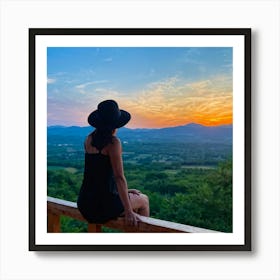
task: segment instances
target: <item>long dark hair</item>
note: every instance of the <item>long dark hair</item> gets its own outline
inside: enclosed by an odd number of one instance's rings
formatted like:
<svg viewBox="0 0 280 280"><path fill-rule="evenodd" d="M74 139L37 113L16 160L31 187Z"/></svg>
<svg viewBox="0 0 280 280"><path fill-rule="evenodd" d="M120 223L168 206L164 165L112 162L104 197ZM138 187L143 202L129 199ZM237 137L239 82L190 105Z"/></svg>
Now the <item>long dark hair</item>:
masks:
<svg viewBox="0 0 280 280"><path fill-rule="evenodd" d="M91 134L91 145L95 147L100 151L107 145L110 143L113 143L113 134L112 136L113 131L112 128L104 127L100 128L96 128Z"/></svg>

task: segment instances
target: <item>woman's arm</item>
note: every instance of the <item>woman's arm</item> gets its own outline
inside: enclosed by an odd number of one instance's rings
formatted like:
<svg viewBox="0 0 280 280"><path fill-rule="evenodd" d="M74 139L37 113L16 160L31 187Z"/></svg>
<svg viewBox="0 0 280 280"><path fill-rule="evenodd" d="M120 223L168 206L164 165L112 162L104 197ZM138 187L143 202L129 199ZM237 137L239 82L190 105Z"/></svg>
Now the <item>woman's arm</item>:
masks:
<svg viewBox="0 0 280 280"><path fill-rule="evenodd" d="M122 150L120 140L114 136L113 140L113 144L109 145L108 152L113 170L114 175L116 182L119 194L123 204L125 211L125 215L126 223L130 225L137 225L138 218L136 214L134 213L130 203L128 195L128 191L126 179L124 175L123 165L122 158Z"/></svg>

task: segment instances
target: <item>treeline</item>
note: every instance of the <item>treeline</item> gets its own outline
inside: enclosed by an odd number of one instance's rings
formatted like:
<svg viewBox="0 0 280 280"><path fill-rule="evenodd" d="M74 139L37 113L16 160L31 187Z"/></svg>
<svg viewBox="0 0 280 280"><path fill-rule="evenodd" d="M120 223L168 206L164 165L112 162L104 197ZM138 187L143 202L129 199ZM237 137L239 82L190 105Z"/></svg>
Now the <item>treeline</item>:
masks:
<svg viewBox="0 0 280 280"><path fill-rule="evenodd" d="M135 165L128 163L124 165L125 173L129 188L136 188L147 194L150 200L151 217L225 232L232 232L232 159L222 161L216 168L183 168L180 164L176 166L169 164L159 163ZM59 198L71 201L76 201L83 177L81 166L83 163L77 161L74 165L79 169L71 173L60 168L48 170L48 195ZM65 232L87 232L87 224L69 218L63 217L62 222L62 230ZM59 166L55 161L53 165Z"/></svg>
<svg viewBox="0 0 280 280"><path fill-rule="evenodd" d="M215 166L220 162L225 160L232 155L232 145L228 144L200 143L157 143L133 142L125 142L122 144L123 150L123 156L124 162L140 165L147 165L155 163L160 163L176 165L193 165L197 166L202 165L210 165ZM83 167L83 147L82 142L76 142L72 139L68 139L68 141L72 140L72 142L67 144L62 144L52 141L48 142L48 165L69 166L79 168L79 169Z"/></svg>

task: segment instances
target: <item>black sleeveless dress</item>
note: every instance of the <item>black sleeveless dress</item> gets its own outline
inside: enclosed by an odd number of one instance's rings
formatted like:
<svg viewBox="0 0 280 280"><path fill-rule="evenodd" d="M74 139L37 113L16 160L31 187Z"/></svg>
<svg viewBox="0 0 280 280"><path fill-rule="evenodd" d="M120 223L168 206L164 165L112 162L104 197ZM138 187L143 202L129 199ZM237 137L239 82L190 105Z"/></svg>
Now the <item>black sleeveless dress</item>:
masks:
<svg viewBox="0 0 280 280"><path fill-rule="evenodd" d="M118 193L109 156L100 152L95 154L85 153L85 159L84 176L77 202L78 209L86 220L90 223L104 223L119 216L124 210L124 208Z"/></svg>

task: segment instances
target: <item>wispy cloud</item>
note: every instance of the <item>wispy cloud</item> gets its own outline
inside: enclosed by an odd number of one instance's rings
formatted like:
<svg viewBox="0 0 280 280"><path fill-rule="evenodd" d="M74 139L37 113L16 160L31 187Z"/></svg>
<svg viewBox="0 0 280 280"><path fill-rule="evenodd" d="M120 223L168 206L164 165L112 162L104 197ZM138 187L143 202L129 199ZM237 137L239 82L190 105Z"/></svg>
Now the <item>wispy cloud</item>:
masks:
<svg viewBox="0 0 280 280"><path fill-rule="evenodd" d="M201 51L200 53L199 49L195 48L191 48L187 50L186 50L183 60L184 62L192 64L201 64L200 57Z"/></svg>
<svg viewBox="0 0 280 280"><path fill-rule="evenodd" d="M113 60L113 58L111 57L107 57L109 58L105 58L104 61L105 62L112 62Z"/></svg>
<svg viewBox="0 0 280 280"><path fill-rule="evenodd" d="M48 78L47 81L48 84L52 84L56 82L56 79L50 78Z"/></svg>
<svg viewBox="0 0 280 280"><path fill-rule="evenodd" d="M80 84L75 87L79 89L84 88L88 86L96 84L101 84L109 82L106 80L100 80L98 81L94 81L81 84Z"/></svg>
<svg viewBox="0 0 280 280"><path fill-rule="evenodd" d="M88 82L77 85L75 87L81 94L85 94L88 92L85 89L90 86L95 85L103 84L108 83L108 80L98 80L96 81Z"/></svg>

